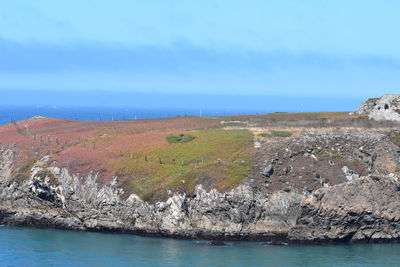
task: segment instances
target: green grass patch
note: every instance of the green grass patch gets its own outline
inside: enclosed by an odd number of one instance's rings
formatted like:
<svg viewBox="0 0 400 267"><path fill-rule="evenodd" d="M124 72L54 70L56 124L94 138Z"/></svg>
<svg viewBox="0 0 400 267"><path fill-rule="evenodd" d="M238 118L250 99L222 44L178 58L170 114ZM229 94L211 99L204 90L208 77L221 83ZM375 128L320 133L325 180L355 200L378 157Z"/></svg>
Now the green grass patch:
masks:
<svg viewBox="0 0 400 267"><path fill-rule="evenodd" d="M275 137L290 137L294 134L292 132L288 131L271 131L271 135Z"/></svg>
<svg viewBox="0 0 400 267"><path fill-rule="evenodd" d="M237 185L242 181L251 175L253 144L253 134L247 130L202 130L189 133L194 137L191 142L181 143L181 142L169 144L167 147L156 148L149 152L133 159L127 157L110 163L113 169L116 170L121 178L125 191L137 193L141 198L151 202L166 197L168 190L183 192L190 194L194 193L195 186L200 183L221 190L227 189Z"/></svg>
<svg viewBox="0 0 400 267"><path fill-rule="evenodd" d="M265 137L270 137L271 135L272 134L265 132L261 132L263 133L259 133L258 136Z"/></svg>
<svg viewBox="0 0 400 267"><path fill-rule="evenodd" d="M334 153L326 152L325 150L325 154L330 157L335 158L345 158L345 155L344 155L340 153Z"/></svg>
<svg viewBox="0 0 400 267"><path fill-rule="evenodd" d="M263 132L258 134L258 136L265 137L290 137L294 134L292 132L288 131L281 131L273 130L269 132Z"/></svg>
<svg viewBox="0 0 400 267"><path fill-rule="evenodd" d="M314 151L320 154L322 154L332 158L345 158L346 156L344 154L340 153L332 153L325 150L319 149L314 149Z"/></svg>
<svg viewBox="0 0 400 267"><path fill-rule="evenodd" d="M168 135L166 138L167 142L171 144L174 143L186 143L191 141L195 139L195 137L191 135L185 134L179 134L175 135Z"/></svg>

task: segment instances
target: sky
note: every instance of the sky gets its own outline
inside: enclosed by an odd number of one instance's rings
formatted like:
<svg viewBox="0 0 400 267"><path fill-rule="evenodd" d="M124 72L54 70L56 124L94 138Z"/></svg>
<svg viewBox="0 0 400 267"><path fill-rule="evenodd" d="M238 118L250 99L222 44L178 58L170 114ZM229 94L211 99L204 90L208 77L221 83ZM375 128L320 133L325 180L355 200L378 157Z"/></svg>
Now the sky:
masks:
<svg viewBox="0 0 400 267"><path fill-rule="evenodd" d="M276 97L322 99L353 99L356 105L365 98L400 92L400 15L400 0L278 0L274 1L260 0L204 0L200 1L156 0L139 1L135 0L1 0L0 5L0 93L6 94L11 91L50 92L71 93L77 92L95 95L99 92L111 92L122 95L142 94L153 95L201 95L236 96L239 104L240 97L261 98ZM338 109L344 109L350 106L341 106L338 100Z"/></svg>

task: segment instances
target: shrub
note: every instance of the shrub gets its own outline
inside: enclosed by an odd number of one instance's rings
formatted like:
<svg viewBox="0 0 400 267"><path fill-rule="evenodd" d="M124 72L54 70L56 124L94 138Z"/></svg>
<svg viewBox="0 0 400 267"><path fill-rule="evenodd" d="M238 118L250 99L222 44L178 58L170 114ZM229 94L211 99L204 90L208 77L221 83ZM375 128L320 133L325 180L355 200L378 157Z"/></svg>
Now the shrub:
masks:
<svg viewBox="0 0 400 267"><path fill-rule="evenodd" d="M177 134L179 135L170 135L166 137L167 142L171 144L174 143L186 143L191 141L195 139L195 137L191 135L181 134Z"/></svg>

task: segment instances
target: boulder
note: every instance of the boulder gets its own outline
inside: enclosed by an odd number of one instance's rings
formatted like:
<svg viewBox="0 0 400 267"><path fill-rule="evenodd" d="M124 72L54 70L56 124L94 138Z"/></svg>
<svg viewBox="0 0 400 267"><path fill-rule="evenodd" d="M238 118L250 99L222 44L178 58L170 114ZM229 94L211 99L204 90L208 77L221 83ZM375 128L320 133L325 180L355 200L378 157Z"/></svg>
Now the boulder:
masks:
<svg viewBox="0 0 400 267"><path fill-rule="evenodd" d="M265 177L269 177L273 174L274 170L272 164L269 165L262 170L261 174L265 176Z"/></svg>

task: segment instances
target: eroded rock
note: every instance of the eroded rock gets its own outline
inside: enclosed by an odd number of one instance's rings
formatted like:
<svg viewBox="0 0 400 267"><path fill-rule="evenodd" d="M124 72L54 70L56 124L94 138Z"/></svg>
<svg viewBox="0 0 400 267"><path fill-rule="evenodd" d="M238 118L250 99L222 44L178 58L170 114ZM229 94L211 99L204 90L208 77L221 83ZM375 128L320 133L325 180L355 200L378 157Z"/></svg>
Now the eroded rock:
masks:
<svg viewBox="0 0 400 267"><path fill-rule="evenodd" d="M371 119L379 121L385 120L394 121L400 121L400 94L386 94L379 98L371 98L361 104L361 105L355 113L359 115L367 114L369 117Z"/></svg>

